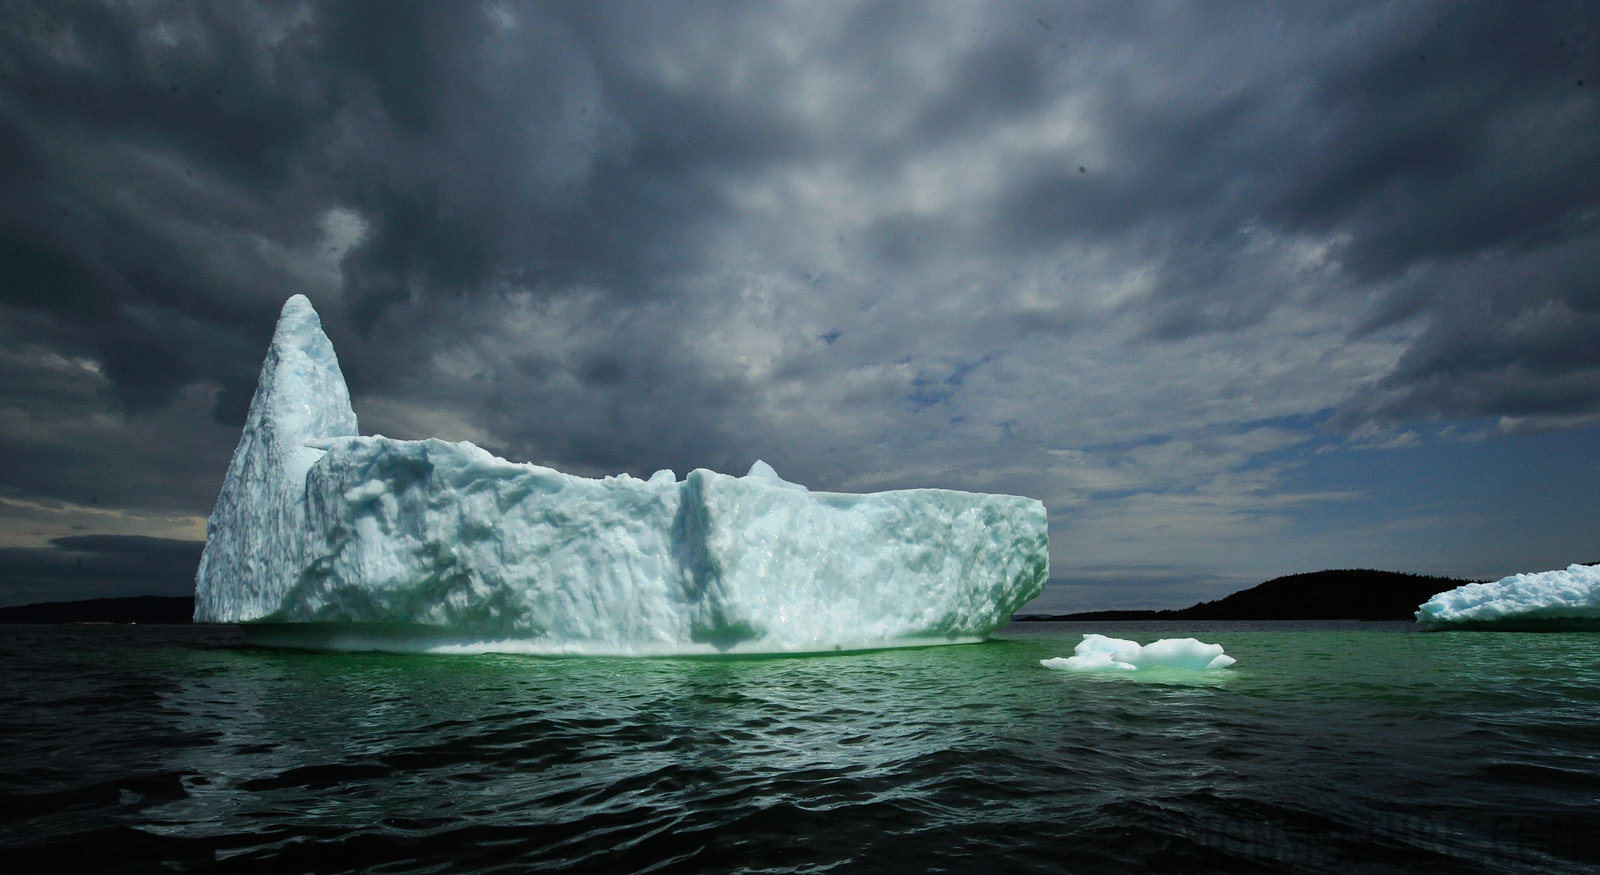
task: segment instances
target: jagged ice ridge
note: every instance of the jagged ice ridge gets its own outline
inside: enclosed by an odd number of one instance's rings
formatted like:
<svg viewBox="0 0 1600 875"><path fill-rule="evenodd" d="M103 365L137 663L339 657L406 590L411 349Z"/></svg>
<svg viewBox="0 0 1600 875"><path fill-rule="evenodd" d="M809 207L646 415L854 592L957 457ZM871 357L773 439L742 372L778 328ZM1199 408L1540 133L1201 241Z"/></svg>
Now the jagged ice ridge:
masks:
<svg viewBox="0 0 1600 875"><path fill-rule="evenodd" d="M641 481L627 474L595 480L499 458L470 443L360 436L337 358L309 301L296 294L284 306L242 435L213 514L197 579L195 621L242 624L258 643L319 648L639 655L741 652L806 652L979 641L1042 590L1048 571L1046 516L1041 502L1021 497L922 488L862 495L808 491L758 460L743 478L697 469L680 481L668 470Z"/></svg>

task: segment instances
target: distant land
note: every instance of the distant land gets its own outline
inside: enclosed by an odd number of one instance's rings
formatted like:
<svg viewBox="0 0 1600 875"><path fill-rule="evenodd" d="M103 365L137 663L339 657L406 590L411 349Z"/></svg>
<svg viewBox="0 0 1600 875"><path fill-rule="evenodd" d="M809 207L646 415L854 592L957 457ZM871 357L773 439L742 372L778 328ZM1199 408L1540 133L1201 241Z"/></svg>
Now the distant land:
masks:
<svg viewBox="0 0 1600 875"><path fill-rule="evenodd" d="M1279 577L1215 601L1202 602L1187 608L1171 610L1109 610L1056 615L1027 614L1014 617L1013 622L1065 620L1411 620L1418 607L1434 595L1475 581L1364 569L1318 571Z"/></svg>
<svg viewBox="0 0 1600 875"><path fill-rule="evenodd" d="M22 606L0 607L0 624L55 624L78 623L143 624L187 624L192 622L194 597L140 596L136 597L106 598L77 601L40 603Z"/></svg>
<svg viewBox="0 0 1600 875"><path fill-rule="evenodd" d="M1014 617L1013 622L1072 620L1412 620L1417 607L1433 595L1474 581L1363 569L1330 570L1279 577L1219 599L1176 610L1109 610L1056 615L1025 614ZM33 624L92 623L185 624L192 621L193 597L143 596L46 603L0 608L0 624Z"/></svg>

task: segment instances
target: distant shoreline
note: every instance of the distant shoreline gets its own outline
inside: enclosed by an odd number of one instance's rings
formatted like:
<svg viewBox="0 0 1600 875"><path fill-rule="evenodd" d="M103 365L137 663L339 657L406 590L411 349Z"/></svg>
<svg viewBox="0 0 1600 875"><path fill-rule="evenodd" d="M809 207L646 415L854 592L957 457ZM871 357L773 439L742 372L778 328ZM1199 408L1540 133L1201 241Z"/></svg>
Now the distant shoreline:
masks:
<svg viewBox="0 0 1600 875"><path fill-rule="evenodd" d="M1280 577L1216 600L1172 610L1103 610L1054 615L1031 613L1012 617L1012 622L1064 621L1241 620L1413 620L1416 608L1435 594L1475 581L1363 569L1328 570ZM0 624L191 624L195 600L190 596L138 596L0 607Z"/></svg>
<svg viewBox="0 0 1600 875"><path fill-rule="evenodd" d="M1012 617L1015 622L1065 621L1234 620L1322 620L1413 621L1416 609L1434 595L1476 581L1364 569L1336 569L1279 577L1215 601L1202 602L1186 608L1163 610L1103 610L1055 615L1029 614Z"/></svg>
<svg viewBox="0 0 1600 875"><path fill-rule="evenodd" d="M192 596L137 596L62 602L50 602L0 608L0 624L64 624L125 625L192 624L194 600Z"/></svg>

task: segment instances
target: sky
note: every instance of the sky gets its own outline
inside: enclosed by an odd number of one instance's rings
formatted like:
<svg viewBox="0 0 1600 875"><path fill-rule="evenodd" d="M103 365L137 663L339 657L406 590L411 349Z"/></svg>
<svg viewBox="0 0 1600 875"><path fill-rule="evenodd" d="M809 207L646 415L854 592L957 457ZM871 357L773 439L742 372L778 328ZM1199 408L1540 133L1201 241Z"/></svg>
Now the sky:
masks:
<svg viewBox="0 0 1600 875"><path fill-rule="evenodd" d="M295 292L309 296L334 342L364 434L473 441L503 456L588 476L702 468L741 474L758 458L811 488L854 492L929 486L1034 496L1049 509L1052 580L1030 611L1181 607L1285 574L1351 566L1481 579L1600 560L1600 3L488 3L0 2L0 604L192 590L192 570L281 305Z"/></svg>

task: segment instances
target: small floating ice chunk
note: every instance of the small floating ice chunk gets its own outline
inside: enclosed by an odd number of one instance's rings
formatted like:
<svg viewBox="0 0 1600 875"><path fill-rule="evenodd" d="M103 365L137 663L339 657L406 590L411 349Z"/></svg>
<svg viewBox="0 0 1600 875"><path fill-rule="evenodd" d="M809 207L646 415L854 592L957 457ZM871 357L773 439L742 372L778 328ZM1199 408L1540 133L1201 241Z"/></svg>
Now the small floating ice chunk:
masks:
<svg viewBox="0 0 1600 875"><path fill-rule="evenodd" d="M1205 643L1193 638L1178 639L1161 639L1142 648L1141 661L1144 665L1162 666L1192 670L1201 670L1231 666L1237 660L1225 655L1222 645Z"/></svg>
<svg viewBox="0 0 1600 875"><path fill-rule="evenodd" d="M1226 655L1221 645L1204 643L1193 638L1161 639L1143 647L1134 641L1090 633L1075 647L1075 656L1042 660L1041 664L1050 669L1085 672L1108 671L1134 671L1144 668L1162 667L1189 670L1222 669L1237 662L1234 658Z"/></svg>
<svg viewBox="0 0 1600 875"><path fill-rule="evenodd" d="M1414 613L1418 623L1431 628L1573 629L1600 627L1600 567L1574 564L1563 570L1517 574L1489 583L1472 583L1434 595Z"/></svg>

